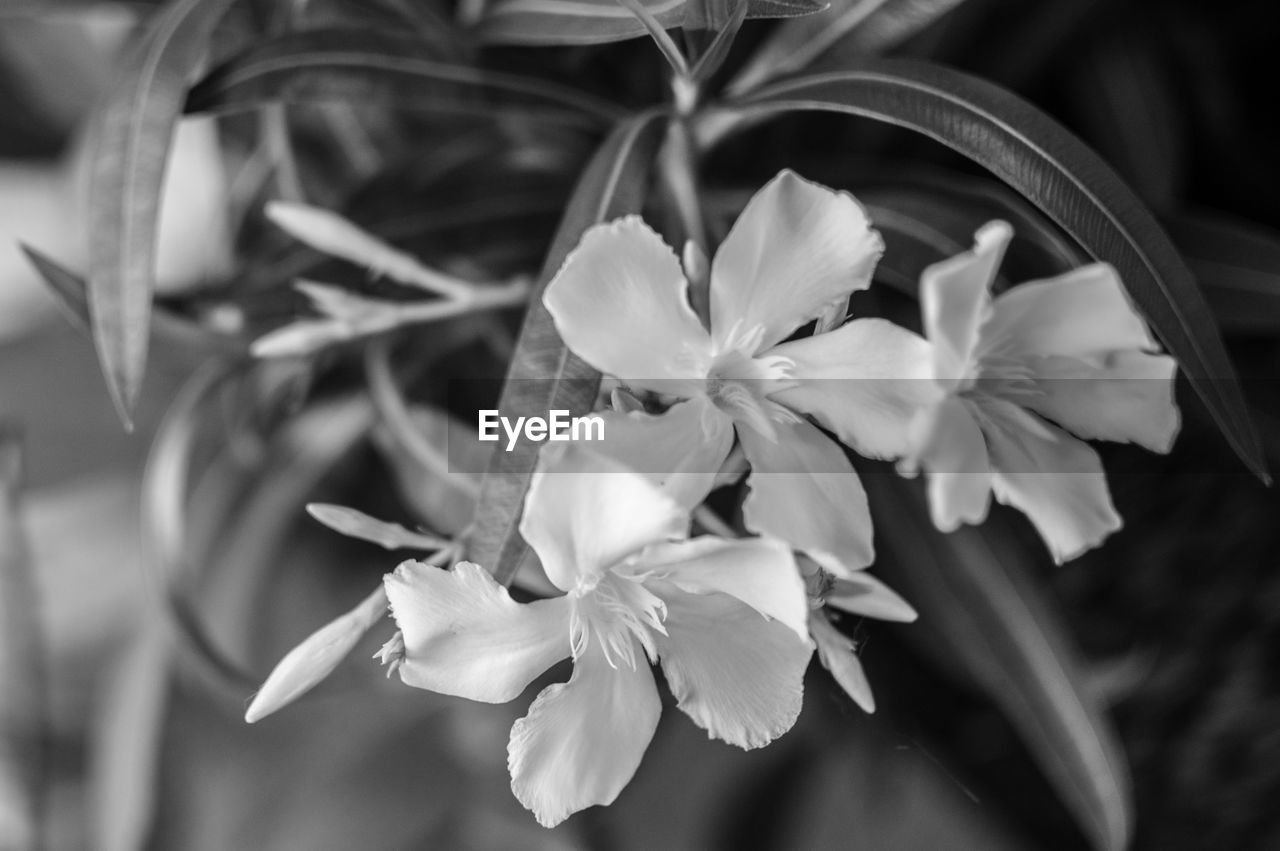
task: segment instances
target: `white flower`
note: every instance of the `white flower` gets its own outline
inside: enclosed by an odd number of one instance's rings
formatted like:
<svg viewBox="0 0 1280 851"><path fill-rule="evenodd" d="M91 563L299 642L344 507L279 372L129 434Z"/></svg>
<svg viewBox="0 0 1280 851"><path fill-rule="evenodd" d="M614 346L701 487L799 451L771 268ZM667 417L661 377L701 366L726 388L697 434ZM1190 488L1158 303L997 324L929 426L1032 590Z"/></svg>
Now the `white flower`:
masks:
<svg viewBox="0 0 1280 851"><path fill-rule="evenodd" d="M1020 285L993 299L990 289L1012 232L1008 224L993 221L977 232L975 249L925 269L920 286L925 330L932 345L932 373L940 394L911 421L912 451L905 455L905 472L921 467L929 473L928 492L934 523L945 532L986 518L990 495L1025 512L1060 563L1098 544L1122 523L1111 502L1100 460L1094 449L1074 437L1134 442L1156 452L1168 452L1180 422L1173 398L1174 360L1157 352L1157 343L1128 301L1114 268L1096 263L1054 278Z"/></svg>
<svg viewBox="0 0 1280 851"><path fill-rule="evenodd" d="M612 802L633 775L656 728L661 705L649 662L660 662L679 707L713 736L748 749L765 745L791 727L800 711L803 675L812 651L807 632L808 602L790 550L779 542L761 539L686 538L688 513L646 478L576 445L545 448L527 496L521 531L563 596L520 605L481 567L464 561L449 572L408 561L386 577L386 591L405 643L399 676L410 685L485 702L511 701L550 666L571 655L574 669L569 682L546 687L512 729L508 750L513 792L544 826L552 826L584 807Z"/></svg>
<svg viewBox="0 0 1280 851"><path fill-rule="evenodd" d="M688 492L705 492L708 482L729 453L736 435L751 465L750 492L743 508L747 528L783 539L841 576L870 564L873 556L871 525L865 493L843 450L803 416L808 414L864 456L896 458L909 449L901 421L919 406L927 375L928 345L918 337L881 320L861 320L824 333L832 314L842 315L850 294L867 287L883 245L856 200L783 171L751 199L717 252L710 267L710 329L704 328L688 302L688 283L677 256L639 218L630 217L590 229L547 288L543 299L567 347L596 368L631 387L673 398L677 403L659 417L630 416L629 427L643 430L640 456L626 459L633 469L689 476ZM816 319L820 334L784 343L796 330Z"/></svg>

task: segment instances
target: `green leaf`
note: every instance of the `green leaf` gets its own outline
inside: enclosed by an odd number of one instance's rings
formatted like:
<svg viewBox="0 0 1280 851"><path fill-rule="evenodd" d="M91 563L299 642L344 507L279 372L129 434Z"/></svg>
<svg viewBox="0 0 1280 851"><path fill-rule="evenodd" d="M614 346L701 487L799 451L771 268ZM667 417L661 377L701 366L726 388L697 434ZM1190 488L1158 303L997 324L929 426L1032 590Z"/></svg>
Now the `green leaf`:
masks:
<svg viewBox="0 0 1280 851"><path fill-rule="evenodd" d="M1095 257L1116 267L1135 303L1172 353L1238 456L1262 479L1268 479L1263 456L1236 377L1209 309L1189 269L1152 214L1106 163L1064 128L1028 102L992 84L940 66L906 60L868 59L841 71L781 81L733 103L728 115L712 116L712 121L749 122L797 111L824 111L864 117L901 126L932 138L980 164L1019 192Z"/></svg>
<svg viewBox="0 0 1280 851"><path fill-rule="evenodd" d="M0 755L0 813L5 841L15 843L12 847L35 848L43 845L40 837L48 778L44 744L49 735L46 684L36 588L25 537L18 517L22 469L20 444L16 431L0 421Z"/></svg>
<svg viewBox="0 0 1280 851"><path fill-rule="evenodd" d="M272 102L303 103L381 98L398 107L493 116L497 108L519 106L535 114L600 126L619 120L625 113L615 105L572 88L524 75L497 72L432 55L430 47L411 34L376 30L317 29L293 32L263 40L213 70L192 89L187 101L187 112L224 112L248 109ZM618 10L629 18L630 13L618 5Z"/></svg>
<svg viewBox="0 0 1280 851"><path fill-rule="evenodd" d="M1163 222L1205 290L1206 297L1218 320L1228 334L1271 336L1280 331L1280 234L1255 223L1236 220L1226 216L1199 212L1183 212L1164 216Z"/></svg>
<svg viewBox="0 0 1280 851"><path fill-rule="evenodd" d="M631 39L647 34L644 25L615 0L506 0L495 5L487 14L480 28L481 39L493 43L539 45L598 44ZM686 10L686 0L651 0L643 4L662 27L707 28L712 21L729 21L733 5L725 0L714 3L716 10L708 13L705 0L701 9ZM810 14L822 8L822 4L811 0L748 0L747 18L786 18Z"/></svg>
<svg viewBox="0 0 1280 851"><path fill-rule="evenodd" d="M815 15L785 22L776 29L728 87L729 93L742 94L766 82L803 69L834 48L842 54L851 56L877 54L890 49L924 29L960 4L964 0L835 0L825 10Z"/></svg>
<svg viewBox="0 0 1280 851"><path fill-rule="evenodd" d="M19 242L19 247L40 276L46 283L69 322L79 330L90 333L90 309L88 295L88 285L84 279L33 247ZM149 316L151 331L158 340L171 342L178 345L200 347L232 352L242 352L248 349L245 340L210 330L185 317L171 311L160 305L153 305Z"/></svg>
<svg viewBox="0 0 1280 851"><path fill-rule="evenodd" d="M1075 646L1051 599L1029 579L1027 557L1017 552L1010 536L998 534L1002 525L992 516L983 527L966 527L945 536L933 529L920 488L886 472L862 477L877 524L881 571L915 606L921 618L912 628L932 631L947 666L959 666L1008 715L1051 782L1098 850L1117 851L1126 847L1132 828L1132 797L1127 764L1100 702L1087 690Z"/></svg>
<svg viewBox="0 0 1280 851"><path fill-rule="evenodd" d="M545 415L551 409L562 409L579 416L592 409L600 374L565 347L541 298L544 289L589 227L640 210L646 193L650 169L666 127L660 112L645 112L620 125L600 147L577 184L546 259L509 366L498 408L506 417ZM528 547L517 530L526 488L535 465L539 444L524 441L509 452L495 452L484 478L468 557L490 570L500 582L510 583Z"/></svg>
<svg viewBox="0 0 1280 851"><path fill-rule="evenodd" d="M858 188L856 194L886 241L886 251L876 269L876 277L912 297L917 297L920 276L926 266L972 248L975 230L994 218L1010 222L1015 234L994 285L1001 291L1011 283L1057 275L1089 262L1089 257L1058 230L1019 195L994 182L939 173L925 176L917 183L908 179L899 185Z"/></svg>
<svg viewBox="0 0 1280 851"><path fill-rule="evenodd" d="M95 342L112 398L127 429L145 372L159 208L163 181L174 127L179 117L188 80L205 54L211 31L233 0L176 0L157 13L144 37L124 56L118 76L107 93L92 129L89 187L89 291Z"/></svg>

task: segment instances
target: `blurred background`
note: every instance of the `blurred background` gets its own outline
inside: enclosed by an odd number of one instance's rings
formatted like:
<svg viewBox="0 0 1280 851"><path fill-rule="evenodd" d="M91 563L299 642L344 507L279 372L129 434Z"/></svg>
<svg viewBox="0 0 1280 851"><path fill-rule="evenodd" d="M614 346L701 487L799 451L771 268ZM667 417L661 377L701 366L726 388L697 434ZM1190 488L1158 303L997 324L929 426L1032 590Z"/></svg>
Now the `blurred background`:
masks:
<svg viewBox="0 0 1280 851"><path fill-rule="evenodd" d="M302 513L305 501L348 503L384 517L413 519L424 496L395 454L368 437L370 413L357 397L333 391L295 416L241 416L263 399L343 386L343 373L275 374L251 382L210 373L203 350L157 338L134 432L126 435L114 414L88 336L62 311L18 250L18 239L83 272L83 138L91 109L147 4L5 0L0 6L0 427L4 475L27 546L0 578L0 643L30 649L23 693L2 682L6 747L39 749L43 847L59 849L628 848L1083 848L1086 840L1003 712L941 658L927 624L853 626L880 707L863 716L815 664L800 725L771 748L746 754L708 740L681 713L668 711L638 776L613 808L583 812L556 831L541 830L508 792L504 742L524 704L481 708L402 687L368 659L391 631L375 630L333 677L297 705L250 728L241 721L246 698L287 648L365 595L396 557L327 532ZM1025 566L1082 649L1090 686L1110 709L1134 777L1137 849L1280 848L1280 499L1241 468L1193 402L1181 438L1167 459L1108 448L1112 490L1127 527L1102 549L1057 569L1029 541ZM1159 214L1204 285L1241 374L1273 467L1280 461L1280 401L1274 383L1280 352L1280 122L1274 105L1280 17L1272 0L971 0L900 48L984 76L1029 98L1096 148ZM244 230L264 225L228 216L257 198L252 164L229 156L211 119L183 123L165 189L158 264L161 298L195 315L212 287L247 275ZM708 165L710 182L790 166L855 190L947 172L949 192L1004 196L935 146L877 126L813 120L761 132L776 148L745 141ZM144 466L164 413L198 370L205 391L185 393L185 424L203 453L190 517L144 535L142 497L187 499L157 460L144 490ZM643 100L655 92L659 67L647 41L555 51L555 69ZM348 144L350 186L315 191L403 209L442 185L403 177L375 152L358 159L373 138ZM529 186L546 197L519 224L532 238L531 258L489 258L492 265L536 263L573 175L569 165L530 171ZM491 160L451 167L423 153L417 165L464 178ZM453 154L472 137L460 126L430 139ZM731 66L773 25L749 21ZM528 66L529 51L495 51L494 63ZM0 549L14 553L19 527L0 523ZM192 568L176 581L156 550ZM1009 541L1027 543L1027 529L1010 519ZM892 582L894 550L879 568Z"/></svg>

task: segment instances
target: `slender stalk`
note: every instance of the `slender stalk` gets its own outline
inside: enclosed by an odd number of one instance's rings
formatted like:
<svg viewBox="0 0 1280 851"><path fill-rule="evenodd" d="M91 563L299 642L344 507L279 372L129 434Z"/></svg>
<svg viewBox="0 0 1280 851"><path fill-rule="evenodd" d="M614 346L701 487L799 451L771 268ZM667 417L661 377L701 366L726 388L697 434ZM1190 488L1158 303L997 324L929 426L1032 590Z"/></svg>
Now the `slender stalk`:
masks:
<svg viewBox="0 0 1280 851"><path fill-rule="evenodd" d="M47 685L36 592L26 542L19 523L18 510L21 469L20 447L15 431L0 423L0 836L14 843L13 848L43 848L43 824L48 777L46 748L48 740Z"/></svg>

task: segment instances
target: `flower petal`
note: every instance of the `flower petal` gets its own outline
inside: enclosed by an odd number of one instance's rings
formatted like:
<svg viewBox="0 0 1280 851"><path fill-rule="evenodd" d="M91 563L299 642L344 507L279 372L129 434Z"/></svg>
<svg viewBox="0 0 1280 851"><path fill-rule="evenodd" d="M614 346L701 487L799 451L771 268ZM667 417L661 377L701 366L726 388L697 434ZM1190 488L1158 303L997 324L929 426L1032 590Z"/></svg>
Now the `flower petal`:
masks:
<svg viewBox="0 0 1280 851"><path fill-rule="evenodd" d="M748 482L750 490L743 507L745 525L754 531L776 537L802 551L838 577L866 566L873 560L872 527L866 495L859 478L839 445L806 421L777 424L777 441L771 441L749 428L738 428L739 438L752 469Z"/></svg>
<svg viewBox="0 0 1280 851"><path fill-rule="evenodd" d="M689 524L688 514L671 497L639 473L632 472L617 461L578 444L547 444L542 451L527 494L519 531L539 557L548 578L561 590L572 591L580 577L593 575L612 566L651 543L686 537Z"/></svg>
<svg viewBox="0 0 1280 851"><path fill-rule="evenodd" d="M598 414L605 420L602 451L628 468L644 475L663 489L683 508L690 510L700 504L712 490L719 472L732 447L734 434L732 421L704 397L697 397L675 405L662 414L653 415L642 412L603 411Z"/></svg>
<svg viewBox="0 0 1280 851"><path fill-rule="evenodd" d="M482 567L470 562L460 562L450 571L408 560L383 578L392 613L404 637L405 655L398 672L405 684L487 703L505 703L517 697L533 679L570 654L570 602L565 596L519 605Z"/></svg>
<svg viewBox="0 0 1280 851"><path fill-rule="evenodd" d="M669 686L681 709L711 736L747 749L764 746L791 728L801 710L804 675L813 646L782 621L769 620L743 602L722 593L688 594L668 583L654 581L650 586L667 604L666 635L655 635L660 660Z"/></svg>
<svg viewBox="0 0 1280 851"><path fill-rule="evenodd" d="M983 348L1008 356L1063 356L1083 358L1098 357L1109 352L1128 350L1154 351L1157 343L1131 304L1114 269L1108 265L1099 263L1079 268L1055 278L1018 285L995 299L989 323L983 330Z"/></svg>
<svg viewBox="0 0 1280 851"><path fill-rule="evenodd" d="M920 448L917 452L918 463L929 473L927 487L931 516L936 527L943 532L952 532L963 523L977 524L983 521L987 514L991 485L991 466L984 437L971 403L957 397L949 397L940 404L922 414L912 426L912 439Z"/></svg>
<svg viewBox="0 0 1280 851"><path fill-rule="evenodd" d="M957 380L972 372L981 329L989 316L991 308L990 288L1013 234L1010 226L1002 221L992 221L976 232L974 249L927 267L921 275L920 294L926 336L934 347L935 377L944 380Z"/></svg>
<svg viewBox="0 0 1280 851"><path fill-rule="evenodd" d="M883 249L883 241L854 197L805 180L785 169L751 198L713 259L710 286L712 335L721 349L733 334L746 334L758 327L763 331L757 351L770 348L808 321L818 316L839 298L869 286L874 267Z"/></svg>
<svg viewBox="0 0 1280 851"><path fill-rule="evenodd" d="M630 216L589 229L546 289L542 299L567 347L599 370L639 386L681 395L694 395L699 389L710 358L710 339L688 303L688 285L676 255L639 217Z"/></svg>
<svg viewBox="0 0 1280 851"><path fill-rule="evenodd" d="M923 405L936 401L941 390L933 379L932 346L924 339L883 319L857 319L833 331L782 344L768 354L788 358L794 363L792 375L799 385L773 394L770 398L815 417L823 426L837 434L843 442L865 457L883 459L900 457L908 451L908 426L913 416Z"/></svg>
<svg viewBox="0 0 1280 851"><path fill-rule="evenodd" d="M987 440L994 475L992 485L996 499L1023 511L1039 531L1055 560L1062 563L1097 545L1111 533L1121 527L1122 521L1112 505L1100 459L1091 447L1011 403L1002 400L984 399L977 408L983 418L982 428Z"/></svg>
<svg viewBox="0 0 1280 851"><path fill-rule="evenodd" d="M514 723L508 746L508 763L513 793L544 827L552 827L586 806L611 804L634 774L655 731L661 711L661 703L650 667L642 663L634 670L624 665L612 668L597 647L578 658L569 682L547 687L532 704L527 715ZM644 652L637 650L635 656L643 661Z"/></svg>
<svg viewBox="0 0 1280 851"><path fill-rule="evenodd" d="M833 588L824 596L825 604L844 612L894 622L914 622L918 616L913 607L883 582L863 570L848 577L835 578Z"/></svg>
<svg viewBox="0 0 1280 851"><path fill-rule="evenodd" d="M823 612L814 612L811 621L811 631L816 645L820 663L830 672L836 681L861 709L869 714L875 712L875 702L869 681L857 655L855 643L833 626Z"/></svg>
<svg viewBox="0 0 1280 851"><path fill-rule="evenodd" d="M1023 405L1058 423L1080 437L1136 443L1156 452L1168 453L1179 427L1179 414L1174 398L1175 361L1167 356L1128 350L1110 353L1095 364L1077 358L1063 357L1036 358L1029 361L1035 373L1035 383L1040 395L1029 395Z"/></svg>
<svg viewBox="0 0 1280 851"><path fill-rule="evenodd" d="M700 594L721 591L750 606L764 616L775 619L792 628L802 640L807 640L808 601L804 583L800 576L790 547L778 540L765 538L746 538L734 540L703 536L694 540L652 545L636 563L633 569L654 574L687 593Z"/></svg>

